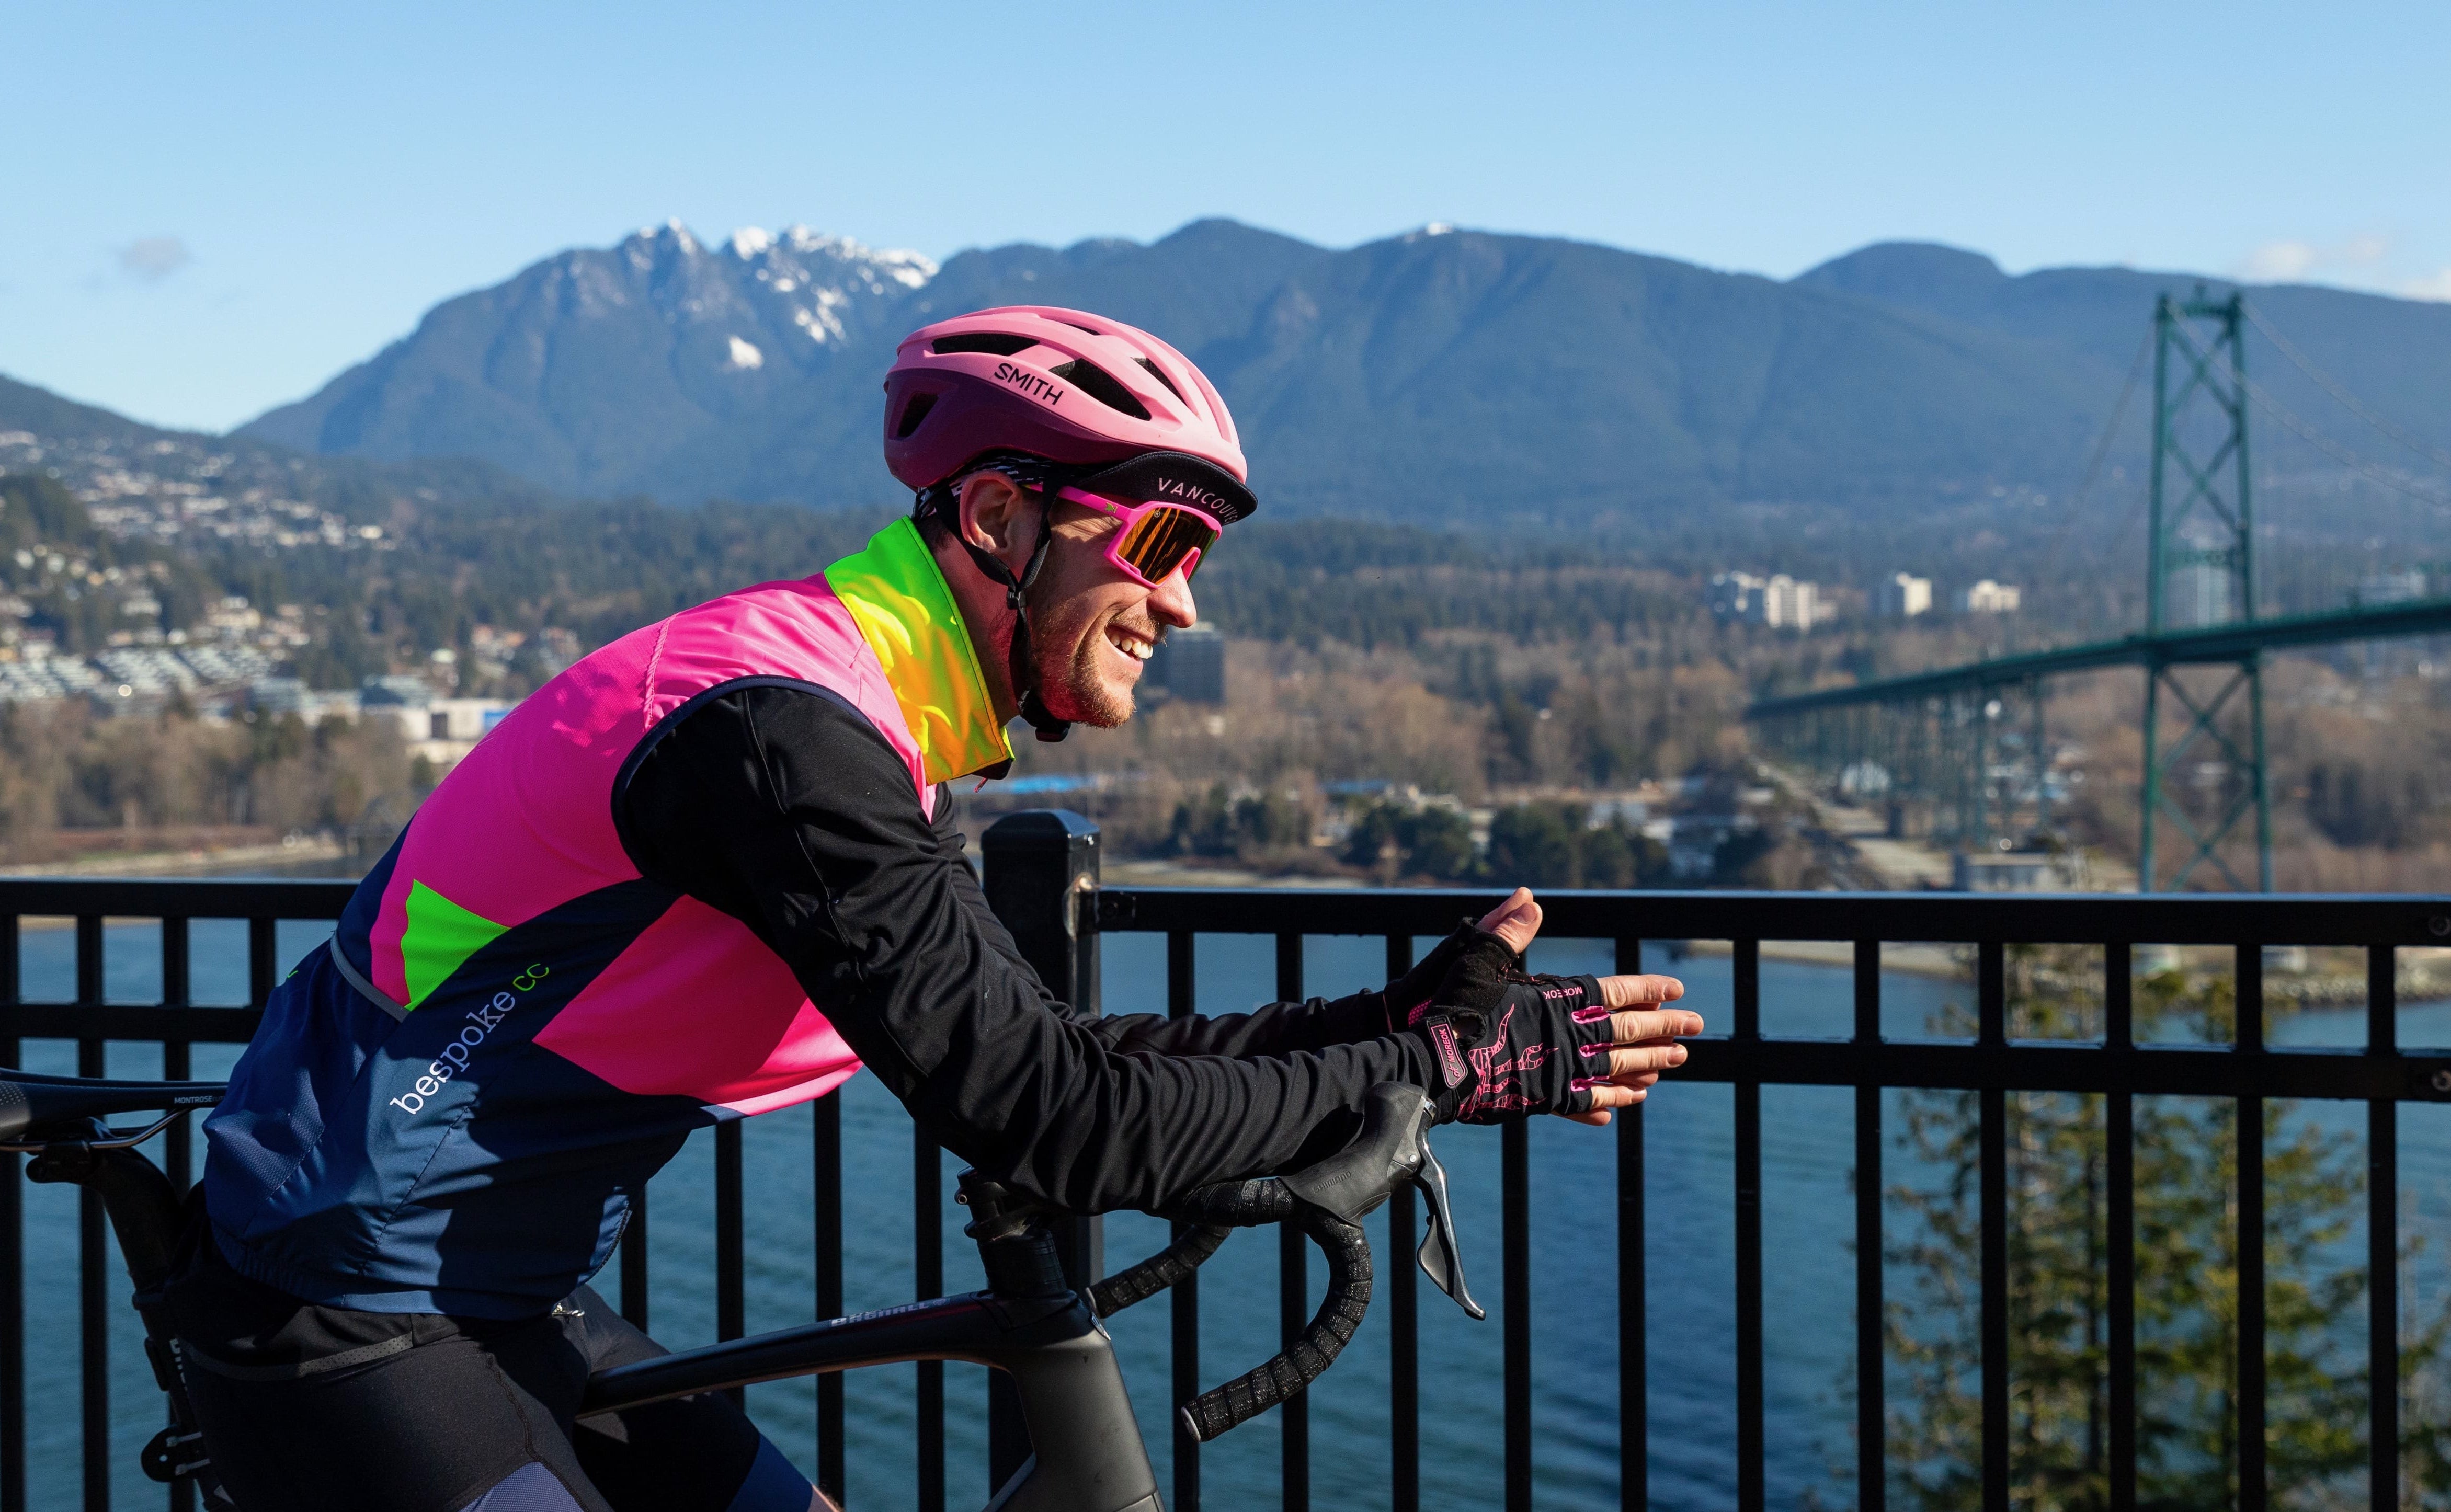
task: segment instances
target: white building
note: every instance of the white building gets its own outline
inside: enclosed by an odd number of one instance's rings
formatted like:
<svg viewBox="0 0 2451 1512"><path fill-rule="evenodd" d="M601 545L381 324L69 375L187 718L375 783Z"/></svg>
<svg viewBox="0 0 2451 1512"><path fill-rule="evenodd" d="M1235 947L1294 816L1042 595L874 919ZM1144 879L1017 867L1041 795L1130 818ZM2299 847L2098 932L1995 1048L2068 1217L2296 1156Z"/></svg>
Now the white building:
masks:
<svg viewBox="0 0 2451 1512"><path fill-rule="evenodd" d="M1957 607L1962 613L2004 614L2017 612L2021 599L2021 588L1984 579L1964 590L1957 596Z"/></svg>
<svg viewBox="0 0 2451 1512"><path fill-rule="evenodd" d="M1898 572L1884 577L1877 585L1875 596L1875 612L1883 618L1906 619L1928 613L1932 605L1931 579Z"/></svg>
<svg viewBox="0 0 2451 1512"><path fill-rule="evenodd" d="M1740 572L1716 574L1711 580L1709 599L1712 610L1719 618L1780 628L1810 630L1815 620L1827 618L1814 584L1781 574L1764 578Z"/></svg>
<svg viewBox="0 0 2451 1512"><path fill-rule="evenodd" d="M1769 579L1764 596L1764 622L1774 627L1790 626L1800 631L1809 630L1814 622L1828 617L1814 583L1777 575Z"/></svg>
<svg viewBox="0 0 2451 1512"><path fill-rule="evenodd" d="M2231 564L2229 538L2202 520L2190 521L2179 534L2177 560L2182 563L2170 571L2164 586L2164 621L2173 628L2206 627L2227 623L2239 618L2236 602L2236 580Z"/></svg>

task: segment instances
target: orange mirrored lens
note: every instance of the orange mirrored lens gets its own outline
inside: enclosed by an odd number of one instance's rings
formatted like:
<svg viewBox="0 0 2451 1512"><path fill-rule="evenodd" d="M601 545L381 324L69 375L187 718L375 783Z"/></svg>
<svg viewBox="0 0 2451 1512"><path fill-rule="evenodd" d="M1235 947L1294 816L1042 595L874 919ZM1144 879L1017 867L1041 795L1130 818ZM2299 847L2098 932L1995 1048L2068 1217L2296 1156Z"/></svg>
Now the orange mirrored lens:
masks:
<svg viewBox="0 0 2451 1512"><path fill-rule="evenodd" d="M1218 539L1218 531L1201 517L1185 509L1163 507L1145 510L1127 525L1113 554L1152 583L1161 583L1196 552L1204 556Z"/></svg>

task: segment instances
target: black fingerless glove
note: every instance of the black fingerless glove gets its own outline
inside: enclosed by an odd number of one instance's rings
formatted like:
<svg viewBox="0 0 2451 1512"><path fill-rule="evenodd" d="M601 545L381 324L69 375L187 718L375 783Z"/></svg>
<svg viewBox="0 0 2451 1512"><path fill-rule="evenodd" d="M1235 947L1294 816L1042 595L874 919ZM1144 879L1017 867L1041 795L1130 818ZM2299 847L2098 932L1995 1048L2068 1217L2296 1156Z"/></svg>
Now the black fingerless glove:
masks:
<svg viewBox="0 0 2451 1512"><path fill-rule="evenodd" d="M1390 1014L1427 1041L1440 1085L1431 1090L1440 1122L1493 1123L1528 1112L1588 1112L1593 1107L1592 1088L1606 1079L1611 1017L1597 977L1529 976L1521 956L1497 935L1466 923L1423 960L1441 969L1423 1001L1400 1009L1395 993L1422 972L1420 966L1390 988Z"/></svg>
<svg viewBox="0 0 2451 1512"><path fill-rule="evenodd" d="M1476 1004L1494 1001L1505 981L1523 975L1525 959L1500 936L1466 919L1410 969L1384 990L1388 1032L1397 1032L1419 1023L1434 1003Z"/></svg>
<svg viewBox="0 0 2451 1512"><path fill-rule="evenodd" d="M1496 1123L1515 1115L1539 1112L1586 1113L1595 1107L1591 1088L1605 1080L1611 1037L1610 1014L1596 977L1538 977L1505 984L1496 1004L1488 1010L1439 1004L1423 1014L1415 1030L1427 1036L1442 1086L1432 1094L1441 1122Z"/></svg>

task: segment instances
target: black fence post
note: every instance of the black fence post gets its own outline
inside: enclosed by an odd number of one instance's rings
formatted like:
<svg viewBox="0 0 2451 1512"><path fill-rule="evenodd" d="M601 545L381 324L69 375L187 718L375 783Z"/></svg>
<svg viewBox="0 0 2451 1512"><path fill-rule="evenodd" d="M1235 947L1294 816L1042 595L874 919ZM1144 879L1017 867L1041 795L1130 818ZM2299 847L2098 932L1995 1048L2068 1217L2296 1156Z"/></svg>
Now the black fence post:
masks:
<svg viewBox="0 0 2451 1512"><path fill-rule="evenodd" d="M1100 961L1094 911L1099 874L1098 832L1093 822L1069 810L1032 810L1007 815L983 835L984 889L990 907L1011 934L1021 953L1058 999L1089 1015L1100 1013ZM999 1489L1029 1455L1028 1437L1008 1376L990 1372L990 1490ZM1058 1236L1067 1278L1073 1286L1086 1288L1103 1274L1103 1224L1093 1217L1069 1223Z"/></svg>

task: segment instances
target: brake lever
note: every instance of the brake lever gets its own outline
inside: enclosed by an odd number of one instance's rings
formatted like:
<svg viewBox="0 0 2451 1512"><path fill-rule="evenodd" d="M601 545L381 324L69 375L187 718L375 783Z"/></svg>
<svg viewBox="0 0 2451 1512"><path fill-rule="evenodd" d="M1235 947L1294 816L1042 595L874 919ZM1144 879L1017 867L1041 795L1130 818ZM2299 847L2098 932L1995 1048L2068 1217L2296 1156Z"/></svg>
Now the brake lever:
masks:
<svg viewBox="0 0 2451 1512"><path fill-rule="evenodd" d="M1353 1224L1383 1203L1396 1183L1409 1183L1424 1194L1430 1222L1417 1257L1423 1272L1474 1320L1486 1319L1485 1311L1468 1293L1449 1202L1445 1172L1430 1149L1429 1130L1436 1118L1432 1104L1417 1088L1382 1082L1366 1094L1363 1132L1342 1151L1279 1180L1295 1197Z"/></svg>
<svg viewBox="0 0 2451 1512"><path fill-rule="evenodd" d="M1419 1137L1420 1166L1411 1182L1422 1194L1428 1217L1427 1230L1418 1250L1417 1260L1423 1273L1476 1321L1485 1320L1486 1312L1470 1295L1463 1273L1460 1249L1451 1214L1445 1170L1431 1150L1425 1129Z"/></svg>

